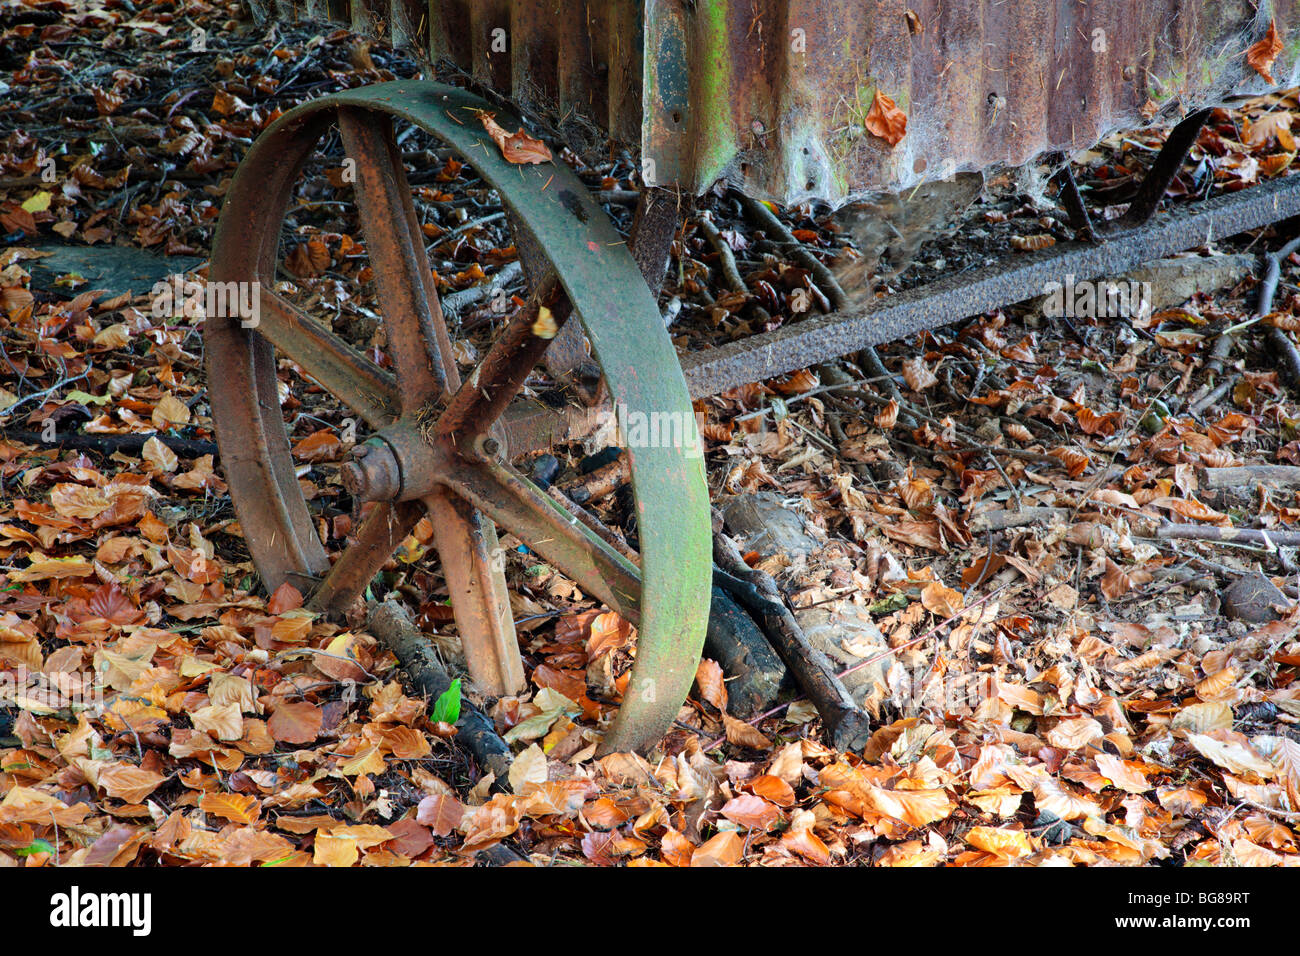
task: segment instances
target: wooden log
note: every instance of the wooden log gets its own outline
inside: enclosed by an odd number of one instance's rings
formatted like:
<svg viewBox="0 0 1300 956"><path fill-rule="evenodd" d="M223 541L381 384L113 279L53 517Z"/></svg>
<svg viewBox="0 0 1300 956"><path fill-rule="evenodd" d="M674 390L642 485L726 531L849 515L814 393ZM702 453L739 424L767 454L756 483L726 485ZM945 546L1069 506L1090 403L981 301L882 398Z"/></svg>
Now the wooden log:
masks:
<svg viewBox="0 0 1300 956"><path fill-rule="evenodd" d="M777 700L782 688L793 683L787 668L751 617L722 588L714 586L709 621L705 642L705 655L718 663L726 675L729 710L735 716L748 720L768 710Z"/></svg>
<svg viewBox="0 0 1300 956"><path fill-rule="evenodd" d="M1030 506L1017 511L1003 510L990 510L977 513L968 520L968 529L974 533L982 533L986 531L997 531L1040 524L1048 524L1054 520L1065 520L1069 514L1068 510L1060 508Z"/></svg>
<svg viewBox="0 0 1300 956"><path fill-rule="evenodd" d="M1201 483L1204 488L1212 490L1252 490L1256 484L1271 484L1286 488L1300 488L1300 467L1279 465L1249 465L1243 466L1212 468L1203 468L1200 473Z"/></svg>

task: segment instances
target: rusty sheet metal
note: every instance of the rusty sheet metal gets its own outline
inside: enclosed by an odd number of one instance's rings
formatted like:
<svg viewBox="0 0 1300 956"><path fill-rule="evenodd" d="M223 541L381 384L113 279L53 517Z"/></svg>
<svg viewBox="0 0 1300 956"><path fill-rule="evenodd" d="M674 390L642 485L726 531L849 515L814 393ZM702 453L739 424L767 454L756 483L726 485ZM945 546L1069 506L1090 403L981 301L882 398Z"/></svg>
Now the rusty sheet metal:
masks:
<svg viewBox="0 0 1300 956"><path fill-rule="evenodd" d="M1245 63L1245 51L1275 21L1284 46L1272 71L1279 87L1300 82L1300 0L855 0L428 0L311 0L299 9L351 23L355 28L429 50L520 103L560 121L562 132L581 139L584 126L640 148L649 182L701 192L725 176L752 195L787 202L816 197L837 204L875 189L895 190L958 171L1024 163L1047 150L1086 148L1113 130L1143 125L1143 104L1155 103L1164 122L1232 95L1271 88ZM893 147L864 128L877 89L895 101L908 115L907 135Z"/></svg>

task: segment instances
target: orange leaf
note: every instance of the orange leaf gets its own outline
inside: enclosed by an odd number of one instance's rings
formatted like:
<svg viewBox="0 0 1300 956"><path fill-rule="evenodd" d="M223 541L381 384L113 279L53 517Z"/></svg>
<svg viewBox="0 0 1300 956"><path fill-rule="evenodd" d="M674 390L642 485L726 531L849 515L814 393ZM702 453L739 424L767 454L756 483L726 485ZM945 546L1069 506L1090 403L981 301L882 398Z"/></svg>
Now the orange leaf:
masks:
<svg viewBox="0 0 1300 956"><path fill-rule="evenodd" d="M766 830L770 829L783 818L777 807L758 796L751 794L741 794L726 802L720 811L726 818L740 825L748 828Z"/></svg>
<svg viewBox="0 0 1300 956"><path fill-rule="evenodd" d="M249 795L207 792L200 799L200 807L205 814L221 817L240 824L250 824L257 820L260 813L259 801L254 797Z"/></svg>
<svg viewBox="0 0 1300 956"><path fill-rule="evenodd" d="M718 663L708 658L702 658L697 668L696 681L701 696L720 711L725 711L727 706L728 698L722 670Z"/></svg>
<svg viewBox="0 0 1300 956"><path fill-rule="evenodd" d="M690 865L694 867L707 866L730 866L739 863L743 854L743 841L735 831L725 831L718 834L696 849L692 855Z"/></svg>
<svg viewBox="0 0 1300 956"><path fill-rule="evenodd" d="M97 781L98 785L111 797L133 804L139 804L162 783L165 778L160 774L127 764L118 764L100 769Z"/></svg>
<svg viewBox="0 0 1300 956"><path fill-rule="evenodd" d="M762 774L749 781L748 786L753 792L779 806L784 807L792 807L796 800L794 792L788 783L780 778L771 774Z"/></svg>
<svg viewBox="0 0 1300 956"><path fill-rule="evenodd" d="M781 843L784 848L801 856L811 863L818 865L828 865L831 861L829 850L824 842L814 834L810 827L793 829L782 837Z"/></svg>
<svg viewBox="0 0 1300 956"><path fill-rule="evenodd" d="M493 114L484 112L479 114L482 125L499 148L507 161L516 164L535 164L553 161L552 154L544 142L524 132L522 128L512 135L495 122Z"/></svg>
<svg viewBox="0 0 1300 956"><path fill-rule="evenodd" d="M771 749L772 745L771 741L755 728L744 721L731 717L724 713L723 718L727 740L732 743L760 750L766 750Z"/></svg>
<svg viewBox="0 0 1300 956"><path fill-rule="evenodd" d="M459 826L465 811L464 806L453 796L440 794L423 798L418 805L416 821L420 824L427 826L439 837L444 837Z"/></svg>
<svg viewBox="0 0 1300 956"><path fill-rule="evenodd" d="M1268 31L1264 37L1246 50L1246 60L1248 65L1271 84L1276 82L1270 72L1273 64L1283 48L1283 44L1278 35L1274 21L1270 20Z"/></svg>
<svg viewBox="0 0 1300 956"><path fill-rule="evenodd" d="M323 717L321 708L306 701L294 702L286 702L279 703L267 723L267 727L273 738L280 742L302 744L313 743L319 734Z"/></svg>
<svg viewBox="0 0 1300 956"><path fill-rule="evenodd" d="M633 632L631 624L614 612L610 611L599 614L591 620L590 633L587 643L588 662L598 660L607 653L627 645L631 640Z"/></svg>
<svg viewBox="0 0 1300 956"><path fill-rule="evenodd" d="M906 136L907 116L892 99L882 93L877 89L870 109L867 114L864 124L868 131L889 143L891 147L896 146Z"/></svg>
<svg viewBox="0 0 1300 956"><path fill-rule="evenodd" d="M965 837L967 843L976 848L1006 858L1016 858L1029 855L1034 851L1028 836L1024 831L1000 829L986 826L977 826L968 831Z"/></svg>
<svg viewBox="0 0 1300 956"><path fill-rule="evenodd" d="M290 583L286 581L280 585L267 601L267 613L274 615L279 615L302 606L303 602L303 594Z"/></svg>
<svg viewBox="0 0 1300 956"><path fill-rule="evenodd" d="M921 591L921 602L924 608L937 616L947 619L955 616L964 606L964 599L962 593L954 589L948 588L937 581L933 581L926 585Z"/></svg>
<svg viewBox="0 0 1300 956"><path fill-rule="evenodd" d="M866 795L871 805L876 811L904 822L912 826L922 826L948 817L957 805L950 801L943 789L900 791L892 791L872 786L866 788Z"/></svg>
<svg viewBox="0 0 1300 956"><path fill-rule="evenodd" d="M293 448L293 455L300 460L312 462L330 461L337 458L342 449L342 443L330 428L322 428L297 442Z"/></svg>
<svg viewBox="0 0 1300 956"><path fill-rule="evenodd" d="M1144 772L1132 763L1110 754L1100 753L1095 759L1098 770L1118 788L1134 794L1144 793L1152 788L1148 781Z"/></svg>
<svg viewBox="0 0 1300 956"><path fill-rule="evenodd" d="M661 839L661 856L665 862L677 867L686 867L691 865L693 854L697 848L683 834L669 826Z"/></svg>

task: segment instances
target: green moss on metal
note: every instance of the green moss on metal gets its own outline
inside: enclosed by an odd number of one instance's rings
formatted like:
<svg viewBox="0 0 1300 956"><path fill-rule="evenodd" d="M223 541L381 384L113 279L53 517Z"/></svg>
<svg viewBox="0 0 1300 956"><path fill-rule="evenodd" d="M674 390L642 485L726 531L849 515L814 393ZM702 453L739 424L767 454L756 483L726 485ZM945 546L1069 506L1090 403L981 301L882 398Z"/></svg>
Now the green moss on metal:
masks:
<svg viewBox="0 0 1300 956"><path fill-rule="evenodd" d="M703 189L719 176L737 153L740 133L734 111L733 87L735 79L731 53L731 39L728 29L730 0L700 0L696 7L692 51L695 91L691 130L694 137L696 186Z"/></svg>

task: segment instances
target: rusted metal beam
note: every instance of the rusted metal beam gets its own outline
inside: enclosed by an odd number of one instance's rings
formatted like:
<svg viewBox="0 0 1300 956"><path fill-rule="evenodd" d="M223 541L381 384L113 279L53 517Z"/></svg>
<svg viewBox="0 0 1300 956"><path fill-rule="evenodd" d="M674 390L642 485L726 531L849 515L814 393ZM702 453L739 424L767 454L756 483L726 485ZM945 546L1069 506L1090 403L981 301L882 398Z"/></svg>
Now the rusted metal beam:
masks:
<svg viewBox="0 0 1300 956"><path fill-rule="evenodd" d="M892 295L884 303L818 316L715 348L681 356L683 370L692 398L712 395L875 345L889 342L1045 293L1049 282L1062 282L1067 274L1080 281L1101 276L1118 277L1142 263L1300 214L1300 175L1259 184L1247 190L1176 207L1146 225L1099 244L1067 243L1034 253L1018 253L987 266Z"/></svg>

